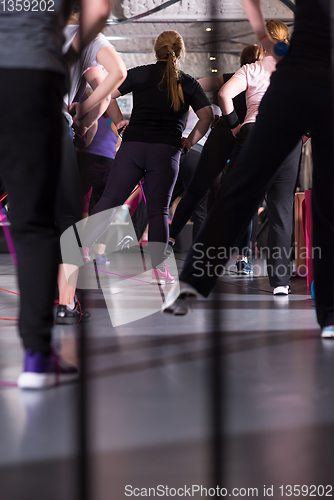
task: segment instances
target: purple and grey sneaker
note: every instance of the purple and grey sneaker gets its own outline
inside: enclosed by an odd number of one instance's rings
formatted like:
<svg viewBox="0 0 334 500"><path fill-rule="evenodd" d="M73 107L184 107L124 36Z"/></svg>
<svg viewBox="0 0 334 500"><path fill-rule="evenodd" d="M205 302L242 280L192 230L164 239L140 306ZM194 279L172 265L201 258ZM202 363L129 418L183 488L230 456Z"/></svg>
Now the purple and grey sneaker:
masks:
<svg viewBox="0 0 334 500"><path fill-rule="evenodd" d="M110 261L107 257L105 253L101 254L100 253L96 253L95 258L97 266L98 265L110 265Z"/></svg>
<svg viewBox="0 0 334 500"><path fill-rule="evenodd" d="M24 363L24 370L18 378L18 387L22 389L40 389L54 386L74 381L78 379L78 369L68 364L58 355L53 351L48 357L37 351L33 352L27 348Z"/></svg>

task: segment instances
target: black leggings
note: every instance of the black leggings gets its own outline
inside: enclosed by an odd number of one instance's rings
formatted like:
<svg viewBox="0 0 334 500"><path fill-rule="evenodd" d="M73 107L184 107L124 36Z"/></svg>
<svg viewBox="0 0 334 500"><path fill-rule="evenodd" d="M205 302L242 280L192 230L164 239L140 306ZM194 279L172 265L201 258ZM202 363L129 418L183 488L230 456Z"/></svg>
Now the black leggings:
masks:
<svg viewBox="0 0 334 500"><path fill-rule="evenodd" d="M166 257L166 248L169 234L168 219L168 211L172 193L178 172L180 156L180 150L172 145L137 142L123 142L117 154L113 165L110 171L107 183L103 194L100 200L94 208L91 215L122 205L129 196L136 185L144 175L145 183L145 191L147 202L147 208L149 224L149 243L153 249L155 243L161 243L157 247L162 248L162 252L151 252L152 265L156 268ZM95 219L89 218L84 233L84 246L91 247L107 229L106 220L101 224L96 223ZM109 223L112 219L115 213L111 213Z"/></svg>
<svg viewBox="0 0 334 500"><path fill-rule="evenodd" d="M67 229L78 222L81 218L80 209L80 182L79 171L77 162L75 149L72 138L70 134L70 127L65 117L63 115L62 150L62 155L59 184L57 194L57 199L55 216L57 225L61 234Z"/></svg>
<svg viewBox="0 0 334 500"><path fill-rule="evenodd" d="M206 196L210 185L217 176L224 170L221 182L224 182L226 176L233 166L243 146L253 124L247 124L241 128L236 140L222 117L210 134L208 139L205 144L199 161L197 167L185 194L178 206L171 225L170 232L171 238L175 239L178 235L195 209L200 206L203 196ZM246 230L240 242L238 254L247 256L252 229L252 220Z"/></svg>
<svg viewBox="0 0 334 500"><path fill-rule="evenodd" d="M84 196L88 194L92 186L93 188L89 205L91 210L100 199L104 191L111 167L114 161L114 159L90 153L86 153L85 151L79 151L77 154L77 159L80 177L81 201Z"/></svg>
<svg viewBox="0 0 334 500"><path fill-rule="evenodd" d="M230 156L230 161L228 165L227 164L226 174L233 168L245 144L251 130L255 123L247 123L241 127L239 133L236 138L234 146ZM246 229L240 241L237 252L238 252L238 255L242 255L247 256L249 244L252 232L252 219Z"/></svg>
<svg viewBox="0 0 334 500"><path fill-rule="evenodd" d="M81 219L80 208L80 180L78 167L75 150L71 133L71 128L64 115L63 116L62 139L62 153L59 182L58 186L55 211L55 219L60 235L61 235L70 227L74 225ZM60 251L59 263L64 262ZM74 261L67 263L76 263Z"/></svg>
<svg viewBox="0 0 334 500"><path fill-rule="evenodd" d="M192 215L195 209L199 206L203 199L207 196L209 188L212 182L223 170L232 152L235 140L234 137L223 118L222 118L212 130L204 146L195 171L183 197L178 205L170 227L170 237L176 239L185 225Z"/></svg>
<svg viewBox="0 0 334 500"><path fill-rule="evenodd" d="M179 196L186 196L183 190L187 189L195 172L201 156L202 146L200 146L200 150L196 150L193 148L186 154L181 156L179 173L175 187L172 196L172 202ZM206 195L192 212L193 230L193 237L194 239L204 222L207 215L207 197ZM173 238L172 234L169 235ZM175 213L177 213L178 207Z"/></svg>

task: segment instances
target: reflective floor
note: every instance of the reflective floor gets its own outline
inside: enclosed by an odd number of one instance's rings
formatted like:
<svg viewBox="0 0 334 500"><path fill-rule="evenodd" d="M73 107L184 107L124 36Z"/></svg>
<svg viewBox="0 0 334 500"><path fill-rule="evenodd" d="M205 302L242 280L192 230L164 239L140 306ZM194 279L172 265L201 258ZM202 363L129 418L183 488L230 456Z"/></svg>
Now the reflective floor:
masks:
<svg viewBox="0 0 334 500"><path fill-rule="evenodd" d="M143 256L124 251L119 258L116 276L114 263L99 270L99 280L85 292L86 304L93 316L87 330L87 354L89 422L89 481L88 500L109 500L140 496L208 497L281 498L290 496L289 485L298 485L304 497L333 496L334 432L334 341L320 339L313 302L304 279L292 279L292 294L287 298L273 297L262 260L252 261L259 267L255 277L237 277L230 262L230 272L220 278L209 299L200 299L186 317L175 317L160 313L159 308L169 286L162 290L149 284L150 272L136 269ZM23 354L14 321L0 320L0 500L77 500L80 475L78 455L78 388L76 384L38 392L18 390L14 384L21 369ZM19 296L8 292L18 292L14 267L7 254L0 254L0 316L14 319L18 317ZM68 361L76 362L79 326L54 326L54 342ZM176 254L176 265L181 268L184 254ZM221 355L213 358L217 351L217 337L220 342ZM223 431L220 441L217 435L218 423ZM219 408L222 412L219 422L214 417ZM218 469L214 467L216 458L222 460ZM219 385L213 373L219 374Z"/></svg>

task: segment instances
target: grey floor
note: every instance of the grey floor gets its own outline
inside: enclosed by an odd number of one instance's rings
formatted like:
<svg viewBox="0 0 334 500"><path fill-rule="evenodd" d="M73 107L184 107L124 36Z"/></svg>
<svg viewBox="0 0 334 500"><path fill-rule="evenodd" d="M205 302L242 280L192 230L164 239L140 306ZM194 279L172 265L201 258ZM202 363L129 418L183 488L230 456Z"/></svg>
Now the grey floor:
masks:
<svg viewBox="0 0 334 500"><path fill-rule="evenodd" d="M196 488L216 488L214 456L218 441L213 439L214 405L219 398L223 412L221 423L223 434L220 444L222 455L220 487L226 488L226 495L242 498L283 498L289 496L288 485L304 485L305 497L332 496L334 453L334 341L320 340L313 302L304 280L294 279L290 298L273 298L262 259L252 262L259 266L255 277L237 277L230 262L230 272L220 278L213 294L207 299L200 299L188 316L174 317L159 312L162 299L158 288L148 284L149 272L137 271L141 257L130 252L122 252L117 263L117 277L113 265L100 270L98 284L93 269L87 272L91 281L85 296L92 317L87 333L90 472L89 500L126 499L133 488L147 488L147 496L154 496L148 488L194 488L193 498L203 498ZM78 420L78 385L70 385L39 392L21 391L13 385L21 369L23 355L15 322L0 320L0 500L76 500L78 494ZM69 361L76 362L79 327L58 327L54 327L54 342ZM14 267L8 255L0 254L1 288L18 292ZM220 359L221 383L219 388L212 383L212 340L218 321L222 352ZM18 318L19 296L0 290L0 317ZM179 254L175 264L181 269L184 256ZM174 498L182 498L182 489Z"/></svg>

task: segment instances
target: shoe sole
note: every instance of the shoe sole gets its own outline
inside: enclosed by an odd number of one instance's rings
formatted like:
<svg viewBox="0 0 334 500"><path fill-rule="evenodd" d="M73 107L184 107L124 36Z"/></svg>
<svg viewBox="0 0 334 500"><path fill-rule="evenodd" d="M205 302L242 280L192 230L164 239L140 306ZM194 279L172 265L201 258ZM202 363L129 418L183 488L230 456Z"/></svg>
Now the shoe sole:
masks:
<svg viewBox="0 0 334 500"><path fill-rule="evenodd" d="M171 281L172 280L152 280L150 284L153 285L157 285L174 284L175 282L175 280Z"/></svg>
<svg viewBox="0 0 334 500"><path fill-rule="evenodd" d="M55 320L55 324L60 325L71 325L78 324L79 322L79 320L74 318L56 318Z"/></svg>
<svg viewBox="0 0 334 500"><path fill-rule="evenodd" d="M65 318L60 318L56 317L55 320L55 324L58 325L72 325L82 323L86 323L90 321L90 316L88 317L79 319L75 318L69 318L63 317Z"/></svg>
<svg viewBox="0 0 334 500"><path fill-rule="evenodd" d="M291 294L291 290L290 288L286 291L282 291L274 293L274 292L273 290L273 295L276 296L289 296L287 295Z"/></svg>
<svg viewBox="0 0 334 500"><path fill-rule="evenodd" d="M197 298L198 297L193 294L185 293L183 293L179 295L179 296L172 305L162 310L162 312L176 316L186 315L189 311L189 307L196 302Z"/></svg>
<svg viewBox="0 0 334 500"><path fill-rule="evenodd" d="M327 331L322 331L321 336L321 338L328 339L334 339L334 330L329 330Z"/></svg>
<svg viewBox="0 0 334 500"><path fill-rule="evenodd" d="M45 388L52 387L62 384L70 383L78 380L78 374L64 375L66 374L59 374L57 378L54 373L50 374L39 374L30 372L26 372L19 375L17 384L19 388L24 389L41 389Z"/></svg>

